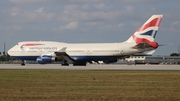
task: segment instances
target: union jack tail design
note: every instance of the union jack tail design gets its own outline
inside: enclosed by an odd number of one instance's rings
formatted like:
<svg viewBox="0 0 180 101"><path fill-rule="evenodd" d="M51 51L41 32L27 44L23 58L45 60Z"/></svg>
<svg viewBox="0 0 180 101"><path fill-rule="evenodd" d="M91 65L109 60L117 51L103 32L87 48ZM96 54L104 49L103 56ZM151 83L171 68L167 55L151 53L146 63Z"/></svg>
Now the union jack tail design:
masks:
<svg viewBox="0 0 180 101"><path fill-rule="evenodd" d="M152 48L156 49L158 47L158 43L156 42L154 42L154 40L156 36L157 32L161 22L163 15L154 15L148 19L133 35L125 42L129 42L137 44L144 43L145 43L149 44Z"/></svg>

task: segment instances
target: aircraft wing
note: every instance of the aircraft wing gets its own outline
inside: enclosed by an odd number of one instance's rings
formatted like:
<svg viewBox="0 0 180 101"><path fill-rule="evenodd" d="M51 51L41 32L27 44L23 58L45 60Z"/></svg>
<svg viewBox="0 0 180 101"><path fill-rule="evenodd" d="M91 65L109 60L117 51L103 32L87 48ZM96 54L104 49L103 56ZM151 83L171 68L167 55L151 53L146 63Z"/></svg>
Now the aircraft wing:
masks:
<svg viewBox="0 0 180 101"><path fill-rule="evenodd" d="M56 57L57 55L60 59L65 60L72 63L76 62L76 60L72 59L66 52L66 47L63 47L62 49L56 52L55 51Z"/></svg>

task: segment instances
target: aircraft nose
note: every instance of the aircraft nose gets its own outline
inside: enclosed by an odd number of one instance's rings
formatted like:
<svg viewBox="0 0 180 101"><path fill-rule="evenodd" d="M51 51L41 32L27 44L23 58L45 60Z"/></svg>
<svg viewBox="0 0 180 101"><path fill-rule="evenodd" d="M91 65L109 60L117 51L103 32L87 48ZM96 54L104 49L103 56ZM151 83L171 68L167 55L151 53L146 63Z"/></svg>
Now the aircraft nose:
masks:
<svg viewBox="0 0 180 101"><path fill-rule="evenodd" d="M12 49L10 49L7 51L7 55L11 56L12 54L11 50L12 52Z"/></svg>
<svg viewBox="0 0 180 101"><path fill-rule="evenodd" d="M7 55L11 56L10 55L10 51L8 49Z"/></svg>

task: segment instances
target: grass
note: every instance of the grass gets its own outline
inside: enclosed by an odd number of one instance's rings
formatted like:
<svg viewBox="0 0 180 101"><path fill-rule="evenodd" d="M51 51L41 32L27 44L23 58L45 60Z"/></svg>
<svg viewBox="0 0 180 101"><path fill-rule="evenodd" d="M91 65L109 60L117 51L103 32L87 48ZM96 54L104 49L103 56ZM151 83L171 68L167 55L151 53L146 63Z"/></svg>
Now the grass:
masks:
<svg viewBox="0 0 180 101"><path fill-rule="evenodd" d="M56 100L65 101L73 100L82 101L99 101L103 100L112 101L154 101L180 101L180 71L98 71L100 70L94 71L88 71L84 70L80 71L76 70L0 70L0 101L25 101L23 100L30 101L58 101Z"/></svg>

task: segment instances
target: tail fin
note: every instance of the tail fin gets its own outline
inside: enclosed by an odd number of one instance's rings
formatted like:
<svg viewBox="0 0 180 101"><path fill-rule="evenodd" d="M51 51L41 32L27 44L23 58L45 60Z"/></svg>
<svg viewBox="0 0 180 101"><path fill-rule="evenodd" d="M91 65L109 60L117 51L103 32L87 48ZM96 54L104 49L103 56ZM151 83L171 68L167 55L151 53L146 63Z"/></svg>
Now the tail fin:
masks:
<svg viewBox="0 0 180 101"><path fill-rule="evenodd" d="M157 32L161 22L163 15L155 15L151 16L138 30L125 42L129 42L137 44L144 42L148 43L150 42L154 42L154 40L156 36Z"/></svg>

